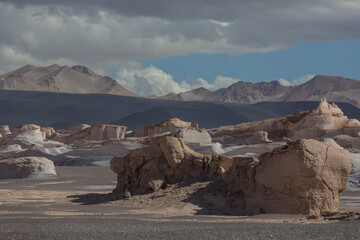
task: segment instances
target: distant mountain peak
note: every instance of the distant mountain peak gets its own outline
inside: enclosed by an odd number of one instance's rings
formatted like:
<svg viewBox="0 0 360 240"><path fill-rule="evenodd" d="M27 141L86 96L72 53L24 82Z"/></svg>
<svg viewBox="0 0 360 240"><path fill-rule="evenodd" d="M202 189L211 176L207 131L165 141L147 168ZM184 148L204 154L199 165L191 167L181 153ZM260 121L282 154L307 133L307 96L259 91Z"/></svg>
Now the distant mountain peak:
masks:
<svg viewBox="0 0 360 240"><path fill-rule="evenodd" d="M31 65L27 65L9 73L2 75L0 79L0 89L9 90L43 91L53 92L76 93L105 93L128 96L137 96L136 94L124 88L113 79L107 76L100 76L90 69L81 65L76 65L72 67L66 65L62 66L56 64L45 67L39 67Z"/></svg>
<svg viewBox="0 0 360 240"><path fill-rule="evenodd" d="M84 66L80 65L75 65L71 67L74 71L89 75L94 77L98 77L100 75L98 75L94 72L88 68Z"/></svg>

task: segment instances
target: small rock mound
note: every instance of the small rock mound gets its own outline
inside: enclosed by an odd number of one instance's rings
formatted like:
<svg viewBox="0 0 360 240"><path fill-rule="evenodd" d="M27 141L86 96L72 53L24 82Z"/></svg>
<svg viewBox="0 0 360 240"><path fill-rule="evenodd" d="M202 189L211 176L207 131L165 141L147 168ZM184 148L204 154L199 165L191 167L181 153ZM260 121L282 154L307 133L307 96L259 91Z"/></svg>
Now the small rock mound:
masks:
<svg viewBox="0 0 360 240"><path fill-rule="evenodd" d="M144 137L149 136L149 137L169 132L171 133L175 133L180 130L186 128L191 128L198 129L198 124L196 123L183 121L177 118L173 118L150 126L145 126L138 129L134 132L133 137Z"/></svg>
<svg viewBox="0 0 360 240"><path fill-rule="evenodd" d="M0 160L0 179L28 178L43 178L51 176L56 176L55 167L53 162L43 157L24 157L20 158L12 158L8 159Z"/></svg>

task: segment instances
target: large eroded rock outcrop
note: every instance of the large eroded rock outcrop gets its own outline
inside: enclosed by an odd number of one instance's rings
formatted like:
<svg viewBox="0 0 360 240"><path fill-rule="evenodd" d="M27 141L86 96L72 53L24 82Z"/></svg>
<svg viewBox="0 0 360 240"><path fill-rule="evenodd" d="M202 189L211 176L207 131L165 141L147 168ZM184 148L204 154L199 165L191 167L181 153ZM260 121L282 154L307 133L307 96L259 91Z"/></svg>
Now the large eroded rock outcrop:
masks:
<svg viewBox="0 0 360 240"><path fill-rule="evenodd" d="M148 147L132 150L126 156L114 157L111 161L111 169L118 175L116 191L129 194L129 190L134 192L156 191L168 184L172 184L188 180L192 180L201 178L224 182L228 192L242 197L236 200L238 206L245 214L264 213L303 214L317 215L338 210L340 195L345 189L351 169L351 164L348 151L310 139L303 139L295 142L291 142L270 152L260 155L259 159L251 157L239 157L231 158L219 155L208 156L197 153L187 147L181 139L173 137L165 136L157 139Z"/></svg>
<svg viewBox="0 0 360 240"><path fill-rule="evenodd" d="M349 153L345 150L339 149L312 139L303 139L298 141L289 143L285 146L275 149L271 152L262 154L259 159L251 158L234 158L234 163L226 175L225 180L231 190L243 192L244 200L241 207L249 214L261 212L266 213L303 214L317 215L327 212L333 212L338 211L340 196L345 189L351 169L351 163L349 157Z"/></svg>
<svg viewBox="0 0 360 240"><path fill-rule="evenodd" d="M167 136L156 139L154 143L147 147L138 149L132 150L126 156L114 157L111 161L111 168L118 176L117 186L115 191L135 190L150 191L156 191L166 184L172 184L191 179L203 176L213 178L220 176L227 171L232 163L232 159L228 157L217 155L209 156L196 153L185 145L183 139Z"/></svg>
<svg viewBox="0 0 360 240"><path fill-rule="evenodd" d="M8 159L0 160L0 179L4 179L27 178L42 178L52 176L56 176L56 173L53 161L47 159L43 157L22 157L20 158L12 158Z"/></svg>

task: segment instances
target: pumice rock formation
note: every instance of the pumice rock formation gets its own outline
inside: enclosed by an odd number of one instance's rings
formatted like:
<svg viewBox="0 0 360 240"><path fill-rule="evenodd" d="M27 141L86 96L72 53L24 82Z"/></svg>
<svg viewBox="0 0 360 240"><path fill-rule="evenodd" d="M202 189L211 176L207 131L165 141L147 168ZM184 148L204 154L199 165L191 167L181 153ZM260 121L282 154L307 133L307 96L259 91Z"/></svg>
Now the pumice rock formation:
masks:
<svg viewBox="0 0 360 240"><path fill-rule="evenodd" d="M127 127L125 126L112 125L106 124L92 126L85 124L80 125L72 127L68 129L57 131L50 139L69 144L71 144L79 140L84 140L99 141L111 139L120 139L124 138Z"/></svg>
<svg viewBox="0 0 360 240"><path fill-rule="evenodd" d="M113 191L123 192L128 189L132 191L136 190L143 191L156 191L167 184L172 184L199 177L206 177L215 178L220 176L228 170L232 163L232 159L228 157L217 155L209 156L200 154L187 147L182 139L168 136L165 136L158 139L148 147L132 150L125 156L115 157L111 160L110 167L118 176L116 189Z"/></svg>
<svg viewBox="0 0 360 240"><path fill-rule="evenodd" d="M337 211L341 194L345 189L349 176L351 168L349 152L338 147L334 147L312 139L304 139L289 143L270 152L261 154L259 158L249 157L236 157L232 158L219 155L210 156L197 153L187 147L182 139L169 136L164 136L155 139L150 146L132 150L125 156L115 157L111 160L110 167L117 175L117 184L115 192L125 192L140 193L156 191L168 184L173 184L188 180L206 179L224 183L228 192L242 197L238 201L237 207L245 214L269 213L318 215L323 213Z"/></svg>
<svg viewBox="0 0 360 240"><path fill-rule="evenodd" d="M47 159L43 157L23 157L21 158L12 158L8 159L0 160L0 179L28 178L41 178L53 176L56 176L56 173L53 161Z"/></svg>
<svg viewBox="0 0 360 240"><path fill-rule="evenodd" d="M334 103L332 104L327 103L326 99L324 98L320 101L319 107L305 114L301 120L296 122L287 121L285 126L286 132L287 137L297 140L303 138L314 138L323 136L326 132L338 130L342 128L348 123L348 119L338 107Z"/></svg>
<svg viewBox="0 0 360 240"><path fill-rule="evenodd" d="M54 128L50 127L41 127L41 132L44 140L51 138L56 131L55 132Z"/></svg>
<svg viewBox="0 0 360 240"><path fill-rule="evenodd" d="M244 199L242 203L242 207L247 214L264 213L300 214L317 215L327 212L333 212L338 211L340 196L345 189L349 176L351 168L351 164L349 154L346 150L339 149L312 139L303 139L298 141L289 143L285 146L275 149L271 152L260 155L259 159L251 158L234 158L232 166L225 176L225 180L232 191L239 191L243 193Z"/></svg>
<svg viewBox="0 0 360 240"><path fill-rule="evenodd" d="M175 133L180 130L183 129L188 128L192 128L198 130L198 124L196 123L183 121L177 118L173 118L168 120L160 122L150 126L145 126L138 129L133 133L133 137L144 137L148 136L149 137L169 132L171 133Z"/></svg>

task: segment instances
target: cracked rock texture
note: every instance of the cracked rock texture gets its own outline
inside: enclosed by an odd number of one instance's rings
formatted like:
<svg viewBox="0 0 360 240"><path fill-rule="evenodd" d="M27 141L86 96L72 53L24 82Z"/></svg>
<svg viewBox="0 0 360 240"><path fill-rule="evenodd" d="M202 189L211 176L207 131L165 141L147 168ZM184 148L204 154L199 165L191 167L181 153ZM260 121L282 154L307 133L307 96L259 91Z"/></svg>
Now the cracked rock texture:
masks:
<svg viewBox="0 0 360 240"><path fill-rule="evenodd" d="M345 189L351 169L351 164L349 154L346 150L339 149L312 139L304 139L294 142L290 142L285 146L275 149L271 152L260 155L259 159L251 158L234 158L232 166L226 175L225 180L232 191L239 191L243 193L244 197L242 207L247 214L262 213L300 214L319 215L328 212L333 212L338 211L340 196Z"/></svg>
<svg viewBox="0 0 360 240"><path fill-rule="evenodd" d="M167 184L172 184L200 177L208 177L211 179L215 179L221 176L228 170L232 163L232 158L224 156L218 155L209 156L200 154L192 150L185 145L183 140L175 137L165 136L157 139L148 147L131 150L126 156L114 157L111 161L110 166L113 171L118 174L117 185L115 191L123 192L128 189L132 191L136 190L145 191L156 191Z"/></svg>
<svg viewBox="0 0 360 240"><path fill-rule="evenodd" d="M242 210L244 214L271 213L319 215L328 212L338 211L340 196L345 189L351 169L351 163L348 151L334 147L312 139L304 139L293 142L263 154L259 158L247 157L237 157L231 158L219 155L208 156L197 153L187 147L182 139L169 136L156 138L148 147L131 150L126 156L116 157L111 160L111 169L118 175L116 191L121 192L129 191L139 193L156 191L168 184L173 184L188 180L203 178L221 182L224 181L225 190L231 195L243 197L237 199L237 208ZM213 194L218 194L215 189Z"/></svg>

